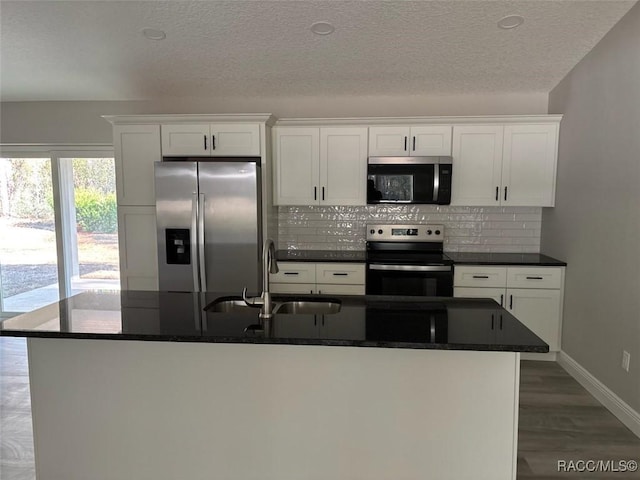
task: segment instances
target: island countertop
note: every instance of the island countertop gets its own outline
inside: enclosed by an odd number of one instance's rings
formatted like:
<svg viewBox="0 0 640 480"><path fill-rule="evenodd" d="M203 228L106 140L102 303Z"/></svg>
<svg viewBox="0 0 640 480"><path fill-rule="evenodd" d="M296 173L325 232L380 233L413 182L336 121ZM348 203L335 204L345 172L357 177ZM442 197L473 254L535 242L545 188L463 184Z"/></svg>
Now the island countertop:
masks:
<svg viewBox="0 0 640 480"><path fill-rule="evenodd" d="M258 310L224 313L205 311L205 306L229 294L212 292L196 293L145 291L124 291L120 292L85 292L32 312L6 320L1 324L0 334L7 336L183 342L244 343L430 349L529 352L547 352L549 346L493 300L427 297L357 296L329 297L342 304L339 312L325 315L299 314L275 314L263 329L259 328ZM275 295L276 302L294 298ZM328 297L306 296L307 300Z"/></svg>

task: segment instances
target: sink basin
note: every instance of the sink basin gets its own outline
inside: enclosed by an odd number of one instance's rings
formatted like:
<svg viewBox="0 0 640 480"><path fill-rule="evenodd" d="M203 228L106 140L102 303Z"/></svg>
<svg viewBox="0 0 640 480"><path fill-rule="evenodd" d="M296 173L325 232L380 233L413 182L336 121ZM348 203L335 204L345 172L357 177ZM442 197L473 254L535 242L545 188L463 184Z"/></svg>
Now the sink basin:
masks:
<svg viewBox="0 0 640 480"><path fill-rule="evenodd" d="M317 315L334 314L339 312L341 308L341 302L334 300L300 300L284 299L280 301L274 301L273 314L296 314ZM260 307L249 307L241 298L233 297L220 297L207 306L205 310L210 312L225 313L243 313L257 315L260 311Z"/></svg>
<svg viewBox="0 0 640 480"><path fill-rule="evenodd" d="M327 314L334 314L339 312L341 308L341 304L339 302L331 301L313 301L306 300L302 301L289 301L277 304L274 310L274 313L279 314L314 314L318 315Z"/></svg>
<svg viewBox="0 0 640 480"><path fill-rule="evenodd" d="M222 298L214 301L204 309L207 311L222 313L242 313L259 314L259 308L247 306L242 299L226 299Z"/></svg>

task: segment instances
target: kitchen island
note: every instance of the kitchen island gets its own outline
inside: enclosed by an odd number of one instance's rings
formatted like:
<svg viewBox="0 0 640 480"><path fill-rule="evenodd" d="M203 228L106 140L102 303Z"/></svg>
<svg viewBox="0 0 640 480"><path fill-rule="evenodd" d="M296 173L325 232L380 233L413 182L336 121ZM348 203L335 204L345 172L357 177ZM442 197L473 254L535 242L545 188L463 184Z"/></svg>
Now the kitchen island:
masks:
<svg viewBox="0 0 640 480"><path fill-rule="evenodd" d="M515 479L520 352L547 352L547 345L492 300L407 297L339 297L331 300L341 305L337 313L279 313L262 326L254 309L214 311L224 293L204 294L124 291L119 293L85 293L4 322L0 334L28 337L36 466L39 480L110 479L389 479ZM295 299L275 298L281 303Z"/></svg>

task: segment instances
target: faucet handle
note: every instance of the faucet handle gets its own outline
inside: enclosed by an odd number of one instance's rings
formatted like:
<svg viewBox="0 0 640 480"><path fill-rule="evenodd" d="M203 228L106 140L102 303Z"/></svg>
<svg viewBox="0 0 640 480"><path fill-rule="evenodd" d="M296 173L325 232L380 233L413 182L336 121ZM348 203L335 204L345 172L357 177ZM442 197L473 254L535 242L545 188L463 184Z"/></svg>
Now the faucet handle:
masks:
<svg viewBox="0 0 640 480"><path fill-rule="evenodd" d="M250 307L260 308L261 304L262 303L258 303L258 300L254 297L251 298L247 297L247 287L244 287L242 293L242 298L246 305Z"/></svg>

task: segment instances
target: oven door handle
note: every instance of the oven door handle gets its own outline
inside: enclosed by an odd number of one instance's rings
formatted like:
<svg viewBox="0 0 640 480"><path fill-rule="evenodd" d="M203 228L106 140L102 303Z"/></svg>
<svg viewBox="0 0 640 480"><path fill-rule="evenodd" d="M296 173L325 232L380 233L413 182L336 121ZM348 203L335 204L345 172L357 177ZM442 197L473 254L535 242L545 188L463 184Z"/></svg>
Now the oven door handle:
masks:
<svg viewBox="0 0 640 480"><path fill-rule="evenodd" d="M369 264L368 267L371 270L399 271L403 271L430 272L447 272L452 271L452 267L445 265L399 265L377 264Z"/></svg>

